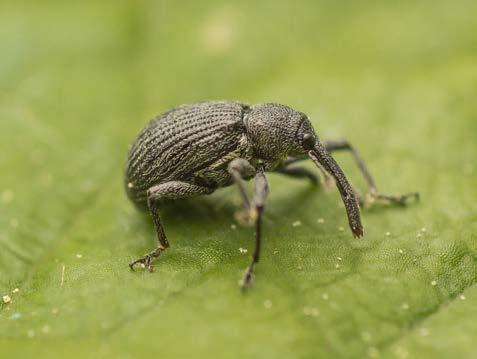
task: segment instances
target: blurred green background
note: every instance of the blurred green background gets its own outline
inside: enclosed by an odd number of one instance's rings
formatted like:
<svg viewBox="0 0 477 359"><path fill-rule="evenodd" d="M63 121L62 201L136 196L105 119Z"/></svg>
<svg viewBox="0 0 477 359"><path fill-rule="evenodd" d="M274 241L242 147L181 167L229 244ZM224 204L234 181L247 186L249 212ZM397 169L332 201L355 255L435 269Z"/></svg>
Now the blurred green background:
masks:
<svg viewBox="0 0 477 359"><path fill-rule="evenodd" d="M0 302L0 357L134 358L139 357L280 358L353 357L440 358L477 356L477 311L477 169L475 163L477 151L477 1L181 1L6 1L0 4L0 295L11 297L11 303ZM172 248L160 260L154 274L128 271L127 262L155 246L154 230L148 216L137 212L123 194L122 177L127 148L141 127L154 115L178 104L209 99L234 99L250 103L281 102L309 114L321 138L348 138L360 149L383 192L421 191L423 201L405 208L379 206L363 211L365 238L358 240L337 228L347 225L337 192L312 187L307 182L270 175L271 191L264 226L264 247L253 290L242 296L237 285L253 247L253 229L231 227L238 197L234 187L162 211ZM366 188L348 154L335 155L354 184L362 191Z"/></svg>

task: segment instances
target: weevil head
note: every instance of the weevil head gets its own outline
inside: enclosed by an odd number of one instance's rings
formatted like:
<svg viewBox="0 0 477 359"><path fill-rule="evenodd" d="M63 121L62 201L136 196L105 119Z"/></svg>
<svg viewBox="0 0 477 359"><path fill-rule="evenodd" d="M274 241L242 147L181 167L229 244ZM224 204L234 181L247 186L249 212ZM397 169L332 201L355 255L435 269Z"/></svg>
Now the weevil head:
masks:
<svg viewBox="0 0 477 359"><path fill-rule="evenodd" d="M314 144L315 133L306 115L287 106L273 103L255 105L250 111L245 119L245 123L248 136L252 143L256 156L261 159L271 162L278 161L289 155L296 155L308 153L303 147L303 141ZM305 134L308 137L304 138Z"/></svg>
<svg viewBox="0 0 477 359"><path fill-rule="evenodd" d="M261 104L253 107L245 119L247 133L255 152L256 157L270 163L276 163L288 156L297 156L306 154L315 164L333 176L345 206L351 230L354 236L359 237L363 235L363 229L361 223L359 205L355 194L344 173L336 162L327 151L315 132L307 116L286 106L277 104Z"/></svg>

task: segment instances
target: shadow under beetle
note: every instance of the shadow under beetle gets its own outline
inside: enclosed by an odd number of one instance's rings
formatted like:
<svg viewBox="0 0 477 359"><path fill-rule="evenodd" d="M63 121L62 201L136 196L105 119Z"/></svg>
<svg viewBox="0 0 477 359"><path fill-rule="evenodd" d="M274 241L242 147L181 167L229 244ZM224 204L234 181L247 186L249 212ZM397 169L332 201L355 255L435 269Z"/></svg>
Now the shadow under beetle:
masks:
<svg viewBox="0 0 477 359"><path fill-rule="evenodd" d="M158 210L162 202L197 195L211 194L217 189L235 183L238 187L247 218L255 223L255 251L241 283L243 289L251 285L254 268L260 257L261 237L261 223L269 186L264 172L271 171L294 177L305 178L317 183L317 176L305 168L294 166L296 162L309 158L319 167L328 183L332 176L340 193L346 210L350 228L355 237L361 237L363 233L358 202L364 202L353 190L343 172L329 153L340 150L346 150L351 152L369 188L367 198L371 200L384 200L403 205L411 197L418 198L418 192L401 195L380 194L370 173L358 153L347 140L321 141L316 134L308 118L305 114L280 104L270 103L251 106L237 102L223 101L212 101L179 106L154 118L140 133L130 149L126 165L125 184L127 195L139 207L147 206L155 224L159 246L147 255L130 263L131 270L137 264L143 264L148 271L153 269L152 261L160 255L169 245ZM254 197L250 201L242 182L253 177L255 182Z"/></svg>

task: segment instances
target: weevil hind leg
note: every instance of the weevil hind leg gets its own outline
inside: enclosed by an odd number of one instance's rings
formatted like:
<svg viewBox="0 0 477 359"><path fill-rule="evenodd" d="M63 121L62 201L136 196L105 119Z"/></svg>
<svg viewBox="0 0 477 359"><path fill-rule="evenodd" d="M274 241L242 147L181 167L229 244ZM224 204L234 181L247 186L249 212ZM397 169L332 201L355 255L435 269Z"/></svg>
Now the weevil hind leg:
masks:
<svg viewBox="0 0 477 359"><path fill-rule="evenodd" d="M368 192L365 197L357 195L361 205L368 206L375 202L380 200L395 204L403 205L407 204L408 200L411 199L419 200L419 192L412 192L404 194L385 194L378 191L375 181L360 154L348 140L332 140L330 141L324 141L324 146L328 152L341 151L346 151L350 152L364 179L368 186Z"/></svg>
<svg viewBox="0 0 477 359"><path fill-rule="evenodd" d="M153 270L153 262L155 258L159 257L162 252L169 247L169 243L165 234L158 208L160 204L163 200L173 200L186 198L195 195L208 194L212 193L214 189L178 181L171 181L151 187L147 192L147 204L150 212L153 219L157 237L159 244L154 250L142 257L130 263L129 266L133 271L136 265L141 264L148 270L152 272Z"/></svg>

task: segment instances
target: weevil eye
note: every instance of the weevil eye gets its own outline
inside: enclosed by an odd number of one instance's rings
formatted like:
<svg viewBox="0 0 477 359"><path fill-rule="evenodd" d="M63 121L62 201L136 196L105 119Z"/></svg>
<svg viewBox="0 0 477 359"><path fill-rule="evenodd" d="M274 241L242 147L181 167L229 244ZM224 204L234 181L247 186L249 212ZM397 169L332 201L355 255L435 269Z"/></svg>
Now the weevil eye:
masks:
<svg viewBox="0 0 477 359"><path fill-rule="evenodd" d="M304 149L308 151L314 148L316 141L315 136L312 134L305 134L303 137L302 141L302 145Z"/></svg>

